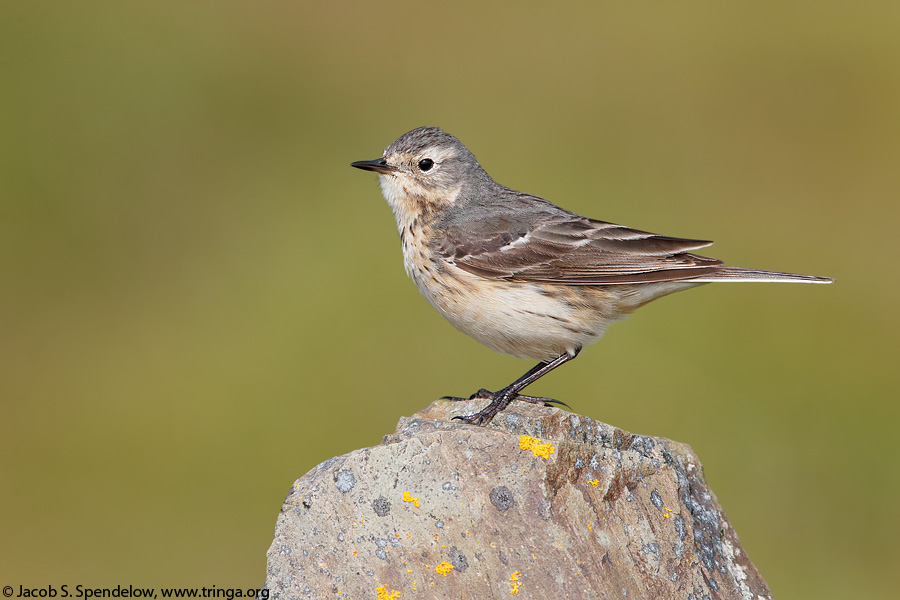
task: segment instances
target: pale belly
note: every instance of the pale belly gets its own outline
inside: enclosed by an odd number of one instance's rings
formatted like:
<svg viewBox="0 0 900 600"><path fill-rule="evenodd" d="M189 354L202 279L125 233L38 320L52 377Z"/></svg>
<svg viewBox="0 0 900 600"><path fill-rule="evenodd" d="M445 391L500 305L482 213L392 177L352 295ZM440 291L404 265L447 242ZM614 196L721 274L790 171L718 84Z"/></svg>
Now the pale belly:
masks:
<svg viewBox="0 0 900 600"><path fill-rule="evenodd" d="M485 279L448 266L443 273L432 275L420 273L413 277L421 293L437 311L455 327L494 351L522 358L549 361L564 353L574 354L578 349L599 339L609 324L624 317L624 313L615 309L617 294L611 294L599 287L575 287Z"/></svg>

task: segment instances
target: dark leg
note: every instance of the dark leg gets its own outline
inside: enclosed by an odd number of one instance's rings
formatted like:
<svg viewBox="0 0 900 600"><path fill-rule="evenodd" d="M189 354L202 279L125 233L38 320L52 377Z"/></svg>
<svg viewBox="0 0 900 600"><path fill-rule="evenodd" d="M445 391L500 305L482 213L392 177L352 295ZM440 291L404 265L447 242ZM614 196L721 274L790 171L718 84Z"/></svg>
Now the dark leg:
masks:
<svg viewBox="0 0 900 600"><path fill-rule="evenodd" d="M482 388L468 399L482 398L491 400L487 407L481 411L472 415L453 417L469 423L485 424L506 407L514 399L540 404L563 403L547 398L519 395L520 391L544 375L578 355L580 348L571 355L565 352L550 362L541 362L511 384L497 392L491 392ZM448 399L459 400L458 398L445 397Z"/></svg>

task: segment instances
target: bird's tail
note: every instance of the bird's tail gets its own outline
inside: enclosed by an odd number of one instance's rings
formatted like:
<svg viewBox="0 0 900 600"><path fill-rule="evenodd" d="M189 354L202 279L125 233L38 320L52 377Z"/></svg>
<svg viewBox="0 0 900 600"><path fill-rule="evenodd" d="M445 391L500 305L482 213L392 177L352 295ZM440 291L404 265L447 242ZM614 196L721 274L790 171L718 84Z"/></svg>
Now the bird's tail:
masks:
<svg viewBox="0 0 900 600"><path fill-rule="evenodd" d="M735 267L722 267L710 273L700 277L690 279L690 281L703 282L794 282L806 283L829 284L833 282L832 278L763 270Z"/></svg>

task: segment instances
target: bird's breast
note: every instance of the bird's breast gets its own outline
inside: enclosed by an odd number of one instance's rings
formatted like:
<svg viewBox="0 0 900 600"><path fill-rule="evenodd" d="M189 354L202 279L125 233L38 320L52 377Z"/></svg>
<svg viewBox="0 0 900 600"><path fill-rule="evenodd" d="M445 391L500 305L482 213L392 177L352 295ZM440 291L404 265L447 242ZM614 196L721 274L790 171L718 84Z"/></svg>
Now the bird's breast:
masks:
<svg viewBox="0 0 900 600"><path fill-rule="evenodd" d="M608 324L620 317L598 309L607 299L604 291L598 288L580 288L483 278L458 268L452 262L434 253L427 243L427 235L416 235L415 229L408 229L401 232L405 268L430 305L456 328L486 346L498 352L522 358L549 360L593 342L601 336Z"/></svg>

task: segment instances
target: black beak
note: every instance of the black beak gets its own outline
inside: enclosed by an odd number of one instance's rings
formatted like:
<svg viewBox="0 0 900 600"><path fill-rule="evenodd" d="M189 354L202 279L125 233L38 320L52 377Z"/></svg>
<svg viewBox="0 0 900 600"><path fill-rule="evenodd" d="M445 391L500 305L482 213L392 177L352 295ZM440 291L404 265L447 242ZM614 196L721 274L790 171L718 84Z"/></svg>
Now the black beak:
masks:
<svg viewBox="0 0 900 600"><path fill-rule="evenodd" d="M396 167L389 165L383 157L375 160L353 162L350 166L361 169L384 174L390 173L397 170Z"/></svg>

